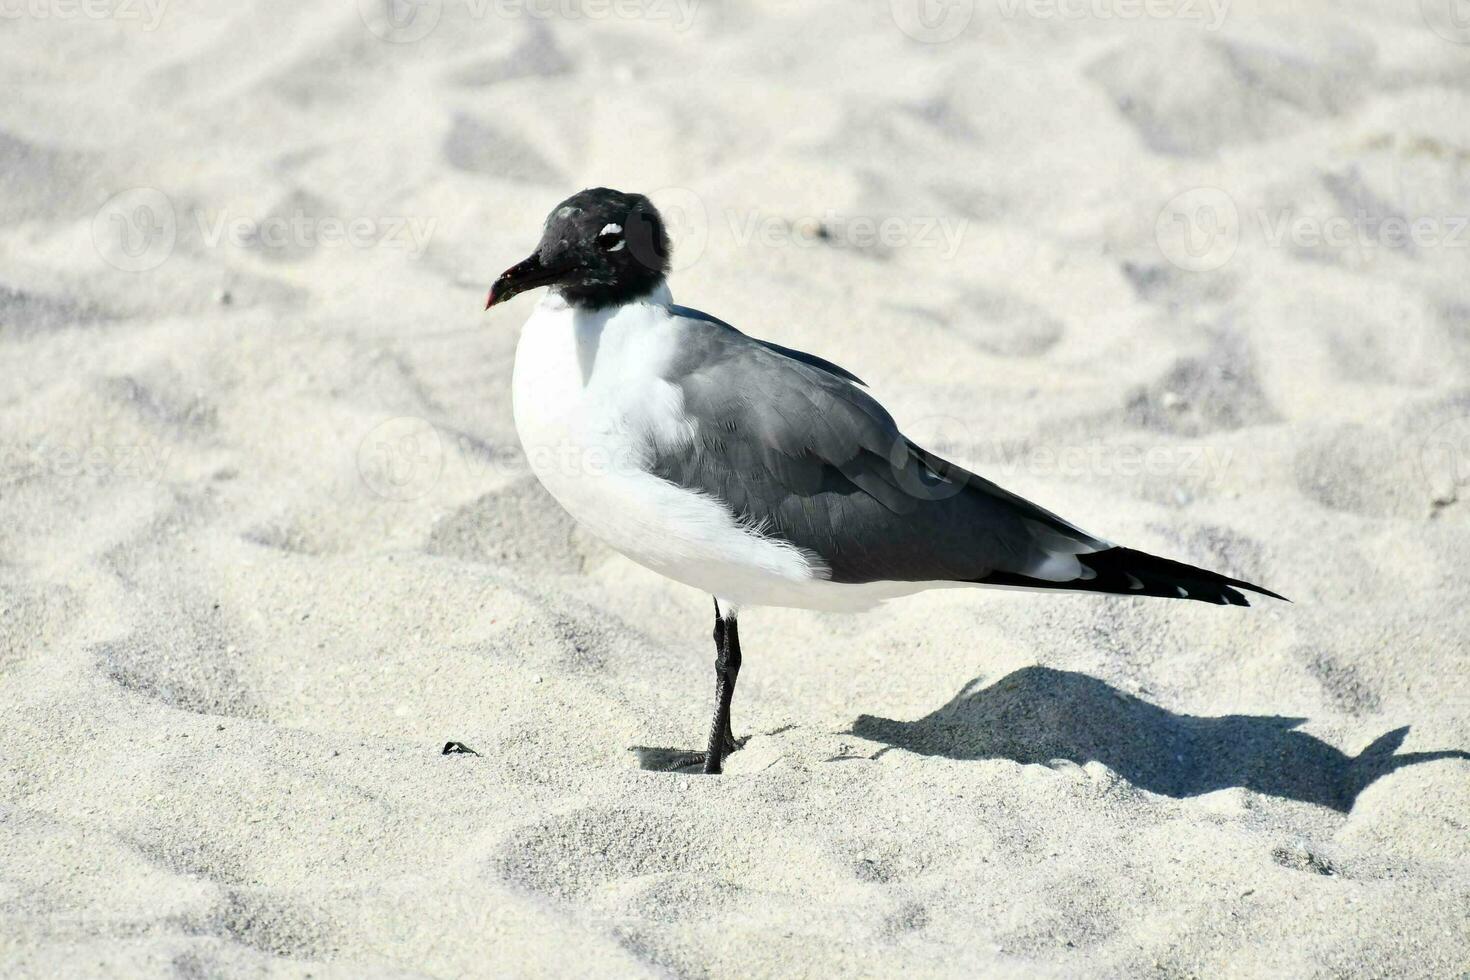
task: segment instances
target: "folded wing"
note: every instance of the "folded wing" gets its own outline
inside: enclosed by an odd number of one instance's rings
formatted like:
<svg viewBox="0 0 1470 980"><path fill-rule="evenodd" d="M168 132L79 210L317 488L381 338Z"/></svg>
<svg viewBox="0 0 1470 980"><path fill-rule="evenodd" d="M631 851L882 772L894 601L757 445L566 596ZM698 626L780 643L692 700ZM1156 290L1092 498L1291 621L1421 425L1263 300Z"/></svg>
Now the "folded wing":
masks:
<svg viewBox="0 0 1470 980"><path fill-rule="evenodd" d="M1233 587L1272 592L1201 569L1114 546L989 481L912 444L852 374L817 357L758 341L711 317L685 308L674 308L685 328L679 356L665 377L681 391L693 438L650 448L650 469L659 477L719 499L746 525L805 550L825 566L833 582L934 581L1172 596L1219 603L1248 604Z"/></svg>
<svg viewBox="0 0 1470 980"><path fill-rule="evenodd" d="M691 323L679 358L666 379L682 390L685 414L693 421L693 438L674 446L654 446L652 469L661 477L720 499L747 525L783 539L819 557L835 582L904 581L974 581L998 569L1060 582L1086 574L1074 557L1108 548L1108 544L1035 505L910 443L900 432L890 415L843 370L818 358L755 341L722 322L682 309Z"/></svg>

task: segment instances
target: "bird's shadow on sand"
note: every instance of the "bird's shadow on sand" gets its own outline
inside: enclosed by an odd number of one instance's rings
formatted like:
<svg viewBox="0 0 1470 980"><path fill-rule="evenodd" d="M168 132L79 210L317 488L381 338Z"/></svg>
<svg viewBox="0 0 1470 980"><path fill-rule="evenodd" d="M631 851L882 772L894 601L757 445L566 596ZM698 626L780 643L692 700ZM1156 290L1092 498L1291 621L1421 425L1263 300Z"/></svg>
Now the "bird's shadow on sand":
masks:
<svg viewBox="0 0 1470 980"><path fill-rule="evenodd" d="M1470 759L1470 752L1455 750L1395 754L1409 731L1408 725L1382 734L1356 756L1347 755L1317 738L1295 729L1306 719L1274 716L1233 715L1210 717L1177 714L1081 673L1032 666L1017 670L986 687L973 680L945 705L917 721L903 722L863 714L854 724L851 734L912 752L961 760L1003 759L1042 765L1061 758L1080 764L1095 759L1139 788L1180 799L1231 787L1320 805L1347 813L1360 793L1378 778L1409 765L1443 759Z"/></svg>

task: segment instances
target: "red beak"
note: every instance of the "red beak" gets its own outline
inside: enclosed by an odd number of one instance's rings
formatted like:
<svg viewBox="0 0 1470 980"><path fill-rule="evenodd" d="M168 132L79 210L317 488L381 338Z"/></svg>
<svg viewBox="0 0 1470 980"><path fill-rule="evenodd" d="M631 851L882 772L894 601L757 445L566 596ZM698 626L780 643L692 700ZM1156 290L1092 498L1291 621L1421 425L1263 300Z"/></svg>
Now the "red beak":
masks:
<svg viewBox="0 0 1470 980"><path fill-rule="evenodd" d="M502 273L495 281L488 294L485 310L506 301L526 290L553 283L559 279L565 270L557 268L549 269L542 264L539 255L535 254Z"/></svg>

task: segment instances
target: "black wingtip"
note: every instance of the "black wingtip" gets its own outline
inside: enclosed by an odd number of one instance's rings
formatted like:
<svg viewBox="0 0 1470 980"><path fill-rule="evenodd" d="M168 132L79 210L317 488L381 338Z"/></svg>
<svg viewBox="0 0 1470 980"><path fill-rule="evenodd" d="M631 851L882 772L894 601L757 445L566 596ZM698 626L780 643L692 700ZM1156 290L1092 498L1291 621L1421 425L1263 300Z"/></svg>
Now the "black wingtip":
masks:
<svg viewBox="0 0 1470 980"><path fill-rule="evenodd" d="M1226 579L1231 585L1249 590L1253 592L1285 602L1292 603L1290 599L1273 591L1257 585L1240 580Z"/></svg>
<svg viewBox="0 0 1470 980"><path fill-rule="evenodd" d="M1077 556L1079 561L1094 573L1091 578L1060 582L1040 581L1020 574L997 571L975 581L986 584L1184 599L1214 604L1248 607L1252 604L1242 590L1289 602L1286 597L1258 585L1200 568L1132 549L1114 547L1097 552Z"/></svg>
<svg viewBox="0 0 1470 980"><path fill-rule="evenodd" d="M1127 548L1115 548L1080 558L1087 564L1096 566L1100 558L1103 564L1110 564L1165 587L1177 584L1185 586L1190 592L1188 598L1249 607L1253 604L1237 590L1243 590L1290 603L1286 597L1262 586L1183 563Z"/></svg>

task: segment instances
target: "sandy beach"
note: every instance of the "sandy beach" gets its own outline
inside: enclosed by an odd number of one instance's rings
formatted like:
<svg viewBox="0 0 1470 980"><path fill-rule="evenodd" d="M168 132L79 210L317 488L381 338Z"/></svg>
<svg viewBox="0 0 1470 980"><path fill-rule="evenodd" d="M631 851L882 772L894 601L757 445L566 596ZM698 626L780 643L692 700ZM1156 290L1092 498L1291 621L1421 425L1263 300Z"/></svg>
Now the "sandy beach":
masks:
<svg viewBox="0 0 1470 980"><path fill-rule="evenodd" d="M0 10L0 589L0 973L8 977L940 976L1457 977L1470 970L1470 79L1470 31L1446 4L1052 1L811 3L696 0L430 0L396 3L15 0ZM929 592L856 616L749 609L734 730L750 739L719 778L645 770L660 751L701 746L713 688L709 597L640 569L573 524L530 475L510 417L510 366L529 299L481 312L489 282L532 249L550 207L596 184L650 194L674 236L673 296L762 338L827 356L863 378L914 439L1107 538L1260 583L1293 599L1241 609L1156 600L960 589Z"/></svg>

